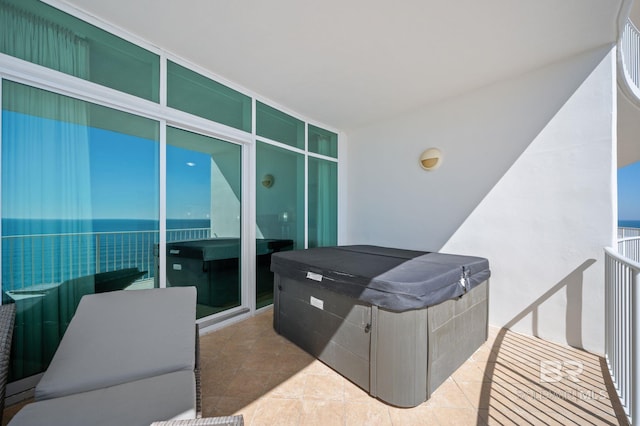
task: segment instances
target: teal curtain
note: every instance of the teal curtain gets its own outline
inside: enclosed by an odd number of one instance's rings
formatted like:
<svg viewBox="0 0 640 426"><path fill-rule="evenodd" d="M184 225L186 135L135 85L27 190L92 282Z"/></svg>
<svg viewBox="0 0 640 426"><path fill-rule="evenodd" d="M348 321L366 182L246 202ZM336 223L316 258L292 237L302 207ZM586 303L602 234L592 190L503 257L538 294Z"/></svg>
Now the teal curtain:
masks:
<svg viewBox="0 0 640 426"><path fill-rule="evenodd" d="M10 4L0 0L0 51L7 54L59 71L82 78L88 78L89 60L89 51L88 44L84 40L68 30Z"/></svg>
<svg viewBox="0 0 640 426"><path fill-rule="evenodd" d="M50 361L66 328L70 314L66 308L62 312L60 306L77 304L77 300L92 289L92 285L80 287L61 283L73 277L73 258L68 242L60 239L51 247L40 244L34 234L40 233L49 219L65 225L58 232L75 234L86 230L79 219L91 218L91 208L88 118L86 103L42 90L5 80L2 87L2 207L3 229L3 301L16 303L16 320L12 352L11 381L42 372ZM0 50L13 56L73 75L83 76L88 73L88 46L83 40L68 31L6 3L0 2ZM32 236L18 240L5 238L4 219L20 223L10 231L15 234ZM54 276L46 273L42 267L44 257L50 257L60 273ZM24 253L19 257L4 257L4 251ZM7 247L19 243L21 247Z"/></svg>
<svg viewBox="0 0 640 426"><path fill-rule="evenodd" d="M309 222L308 228L309 236L308 247L332 246L337 244L337 164L333 162L314 158L309 158Z"/></svg>

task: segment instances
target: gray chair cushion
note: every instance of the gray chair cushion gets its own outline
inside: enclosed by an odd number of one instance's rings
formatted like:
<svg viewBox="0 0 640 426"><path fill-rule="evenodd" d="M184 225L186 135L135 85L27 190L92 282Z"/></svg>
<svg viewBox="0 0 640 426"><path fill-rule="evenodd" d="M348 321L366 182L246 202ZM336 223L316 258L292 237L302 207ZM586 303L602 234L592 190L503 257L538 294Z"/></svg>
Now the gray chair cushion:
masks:
<svg viewBox="0 0 640 426"><path fill-rule="evenodd" d="M149 426L153 421L194 418L196 414L195 403L195 380L193 372L180 371L106 388L28 404L19 411L8 424L12 426L31 426L44 424L54 426L125 426Z"/></svg>
<svg viewBox="0 0 640 426"><path fill-rule="evenodd" d="M106 387L180 370L187 370L193 372L195 359L195 338L194 327L195 321L196 291L195 287L175 287L163 289L120 291L84 296L47 370L36 387L35 400L45 400Z"/></svg>

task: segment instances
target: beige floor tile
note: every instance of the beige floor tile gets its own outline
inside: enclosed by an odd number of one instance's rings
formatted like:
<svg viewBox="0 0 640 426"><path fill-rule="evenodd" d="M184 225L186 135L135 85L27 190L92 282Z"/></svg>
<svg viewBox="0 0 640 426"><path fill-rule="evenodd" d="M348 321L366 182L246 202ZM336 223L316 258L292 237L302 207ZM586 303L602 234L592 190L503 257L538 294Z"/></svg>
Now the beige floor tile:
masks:
<svg viewBox="0 0 640 426"><path fill-rule="evenodd" d="M272 360L277 363L277 368L279 371L296 372L300 372L307 368L315 359L308 354L300 352L296 353L286 353L280 354L276 359Z"/></svg>
<svg viewBox="0 0 640 426"><path fill-rule="evenodd" d="M391 426L392 424L388 408L385 404L373 402L374 403L365 403L345 402L345 426Z"/></svg>
<svg viewBox="0 0 640 426"><path fill-rule="evenodd" d="M216 409L219 401L221 397L219 396L203 396L201 401L202 405L202 415L205 417L214 416L218 416Z"/></svg>
<svg viewBox="0 0 640 426"><path fill-rule="evenodd" d="M441 426L479 426L484 424L484 422L476 410L472 409L449 408L443 407L434 407L433 410L435 416Z"/></svg>
<svg viewBox="0 0 640 426"><path fill-rule="evenodd" d="M248 426L296 426L300 425L300 420L302 413L302 408L303 404L301 400L293 399L263 398L259 403L253 414L252 418L245 422Z"/></svg>
<svg viewBox="0 0 640 426"><path fill-rule="evenodd" d="M306 379L303 394L303 398L308 399L344 401L344 379L337 374L335 375L306 375Z"/></svg>
<svg viewBox="0 0 640 426"><path fill-rule="evenodd" d="M489 378L484 375L484 371L487 363L478 362L469 360L456 370L452 375L453 379L457 382L476 382L489 381Z"/></svg>
<svg viewBox="0 0 640 426"><path fill-rule="evenodd" d="M225 396L227 393L227 389L230 383L236 374L236 370L229 370L210 368L201 370L201 383L202 395L207 397L220 396Z"/></svg>
<svg viewBox="0 0 640 426"><path fill-rule="evenodd" d="M431 425L436 426L440 424L435 415L434 410L426 406L420 406L412 408L400 408L389 406L388 409L391 421L393 425L412 426L418 426Z"/></svg>
<svg viewBox="0 0 640 426"><path fill-rule="evenodd" d="M496 356L490 347L484 346L483 346L477 350L470 358L472 360L478 362L485 362L494 360Z"/></svg>
<svg viewBox="0 0 640 426"><path fill-rule="evenodd" d="M273 385L268 393L269 397L296 399L302 399L307 376L299 373L291 375L291 374L276 373L271 376L271 381Z"/></svg>
<svg viewBox="0 0 640 426"><path fill-rule="evenodd" d="M491 383L487 382L457 382L458 386L464 395L474 408L486 408L490 404L491 396Z"/></svg>
<svg viewBox="0 0 640 426"><path fill-rule="evenodd" d="M244 415L245 423L249 423L253 416L261 400L261 399L242 398L224 397L219 398L215 408L215 414L212 416L219 416Z"/></svg>
<svg viewBox="0 0 640 426"><path fill-rule="evenodd" d="M304 400L302 408L302 413L299 424L302 426L320 426L343 425L345 422L345 403L341 401L331 401L309 400Z"/></svg>
<svg viewBox="0 0 640 426"><path fill-rule="evenodd" d="M429 405L433 407L460 408L472 408L472 404L466 397L458 385L453 381L445 381L431 396Z"/></svg>
<svg viewBox="0 0 640 426"><path fill-rule="evenodd" d="M347 402L352 402L369 403L375 400L368 392L346 379L344 381L344 400Z"/></svg>
<svg viewBox="0 0 640 426"><path fill-rule="evenodd" d="M278 371L280 366L277 360L278 356L276 353L256 352L253 351L244 357L243 356L238 369L246 371L266 371L271 372Z"/></svg>
<svg viewBox="0 0 640 426"><path fill-rule="evenodd" d="M306 374L321 375L330 375L335 374L335 371L321 361L315 359L310 364L305 367L304 371Z"/></svg>
<svg viewBox="0 0 640 426"><path fill-rule="evenodd" d="M272 374L268 372L250 371L239 371L230 380L226 389L226 396L240 398L258 398L264 394L265 388L265 384L269 379Z"/></svg>

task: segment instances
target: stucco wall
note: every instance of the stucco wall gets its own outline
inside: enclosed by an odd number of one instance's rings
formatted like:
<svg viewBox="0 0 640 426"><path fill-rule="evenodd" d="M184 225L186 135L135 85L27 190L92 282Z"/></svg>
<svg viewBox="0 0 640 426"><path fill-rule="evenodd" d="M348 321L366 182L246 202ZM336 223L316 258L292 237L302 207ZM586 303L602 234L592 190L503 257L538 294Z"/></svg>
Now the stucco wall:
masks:
<svg viewBox="0 0 640 426"><path fill-rule="evenodd" d="M490 323L598 352L603 352L603 247L612 244L614 236L615 201L615 126L615 54L603 47L458 97L452 98L407 115L352 131L348 136L347 232L343 242L372 244L484 256L490 259L492 269ZM439 147L444 155L444 162L436 172L425 172L418 165L419 154L428 147Z"/></svg>

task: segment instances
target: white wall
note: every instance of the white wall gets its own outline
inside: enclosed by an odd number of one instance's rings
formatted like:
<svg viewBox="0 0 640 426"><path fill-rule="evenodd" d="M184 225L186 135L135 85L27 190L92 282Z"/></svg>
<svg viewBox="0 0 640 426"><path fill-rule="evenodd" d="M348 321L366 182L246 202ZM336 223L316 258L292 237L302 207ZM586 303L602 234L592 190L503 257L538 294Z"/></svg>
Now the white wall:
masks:
<svg viewBox="0 0 640 426"><path fill-rule="evenodd" d="M598 352L603 352L603 247L612 244L614 235L615 201L614 127L615 111L615 54L608 47L593 50L506 81L431 106L406 116L372 125L349 133L348 154L348 193L349 205L346 243L363 243L483 256L489 258L492 269L490 323ZM441 148L445 161L437 171L425 172L418 166L418 157L423 150L432 146Z"/></svg>

